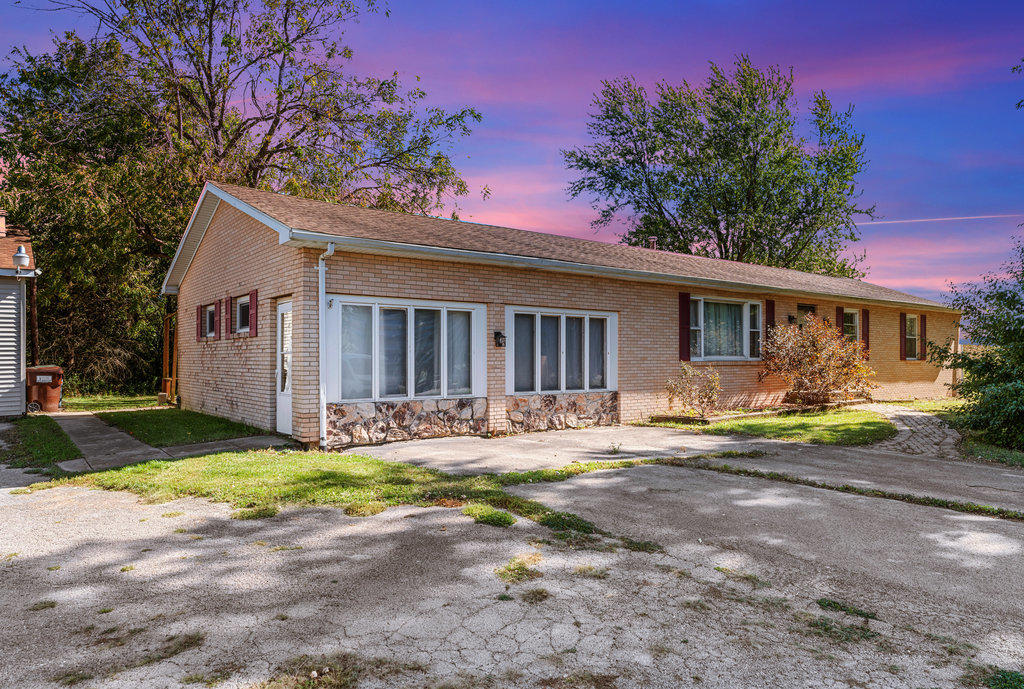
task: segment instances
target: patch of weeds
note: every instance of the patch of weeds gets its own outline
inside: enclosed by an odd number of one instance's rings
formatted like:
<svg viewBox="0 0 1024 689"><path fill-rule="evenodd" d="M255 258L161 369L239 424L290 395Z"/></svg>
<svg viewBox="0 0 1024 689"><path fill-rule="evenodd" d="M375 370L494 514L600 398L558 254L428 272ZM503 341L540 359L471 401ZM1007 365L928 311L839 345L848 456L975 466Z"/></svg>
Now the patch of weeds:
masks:
<svg viewBox="0 0 1024 689"><path fill-rule="evenodd" d="M718 566L713 569L723 574L729 579L735 581L742 581L750 584L754 590L768 588L772 585L768 581L763 579L752 573L739 572L723 566Z"/></svg>
<svg viewBox="0 0 1024 689"><path fill-rule="evenodd" d="M128 667L138 667L162 661L192 649L197 648L203 644L205 637L204 633L188 633L190 634L174 635L165 639L163 646L154 653L146 656L141 659L135 664Z"/></svg>
<svg viewBox="0 0 1024 689"><path fill-rule="evenodd" d="M74 686L80 683L93 679L94 675L84 671L75 669L77 670L71 670L61 675L52 678L54 682L67 686Z"/></svg>
<svg viewBox="0 0 1024 689"><path fill-rule="evenodd" d="M374 678L385 680L391 676L408 673L426 673L426 667L416 663L404 663L382 658L364 659L351 653L342 653L330 656L315 658L308 656L302 656L279 666L277 673L274 677L253 687L252 689L333 689L355 689L361 679Z"/></svg>
<svg viewBox="0 0 1024 689"><path fill-rule="evenodd" d="M658 565L659 569L669 574L681 579L687 579L692 578L692 573L688 570L673 567L669 565Z"/></svg>
<svg viewBox="0 0 1024 689"><path fill-rule="evenodd" d="M88 634L95 630L96 624L91 624L86 626L72 632L74 634Z"/></svg>
<svg viewBox="0 0 1024 689"><path fill-rule="evenodd" d="M123 572L129 572L135 569L135 565L126 565L121 567L120 571Z"/></svg>
<svg viewBox="0 0 1024 689"><path fill-rule="evenodd" d="M114 608L103 608L98 611L98 614L107 614L111 612L113 612Z"/></svg>
<svg viewBox="0 0 1024 689"><path fill-rule="evenodd" d="M658 643L653 645L649 648L649 652L656 658L661 658L670 654L673 653L673 649L666 645Z"/></svg>
<svg viewBox="0 0 1024 689"><path fill-rule="evenodd" d="M539 563L542 558L537 552L526 555L513 557L507 564L494 570L499 579L511 584L520 583L543 576L541 572L531 566Z"/></svg>
<svg viewBox="0 0 1024 689"><path fill-rule="evenodd" d="M573 531L557 531L552 534L553 539L535 539L534 544L539 544L575 550L590 550L604 552L611 552L616 549L614 545L604 540L601 536Z"/></svg>
<svg viewBox="0 0 1024 689"><path fill-rule="evenodd" d="M289 615L282 613L280 613L276 615L274 619L280 621L284 621L289 619Z"/></svg>
<svg viewBox="0 0 1024 689"><path fill-rule="evenodd" d="M497 600L502 601L508 601L515 600L513 596L506 593L502 593L497 596Z"/></svg>
<svg viewBox="0 0 1024 689"><path fill-rule="evenodd" d="M609 569L606 567L597 567L590 565L578 565L574 571L575 574L589 578L598 579L606 579L609 575Z"/></svg>
<svg viewBox="0 0 1024 689"><path fill-rule="evenodd" d="M957 640L949 636L926 633L923 636L928 640L938 645L951 656L961 656L974 657L977 647L967 642Z"/></svg>
<svg viewBox="0 0 1024 689"><path fill-rule="evenodd" d="M710 606L701 599L693 599L681 602L683 606L690 609L702 611L706 611L710 609Z"/></svg>
<svg viewBox="0 0 1024 689"><path fill-rule="evenodd" d="M843 624L826 616L813 616L807 622L807 626L811 629L812 633L829 638L839 643L857 642L873 639L881 635L864 625L851 626Z"/></svg>
<svg viewBox="0 0 1024 689"><path fill-rule="evenodd" d="M28 611L38 611L55 608L57 604L56 601L50 600L42 600L32 605L27 608Z"/></svg>
<svg viewBox="0 0 1024 689"><path fill-rule="evenodd" d="M789 600L783 597L740 595L734 596L726 594L725 597L730 600L742 603L768 611L778 611L790 609Z"/></svg>
<svg viewBox="0 0 1024 689"><path fill-rule="evenodd" d="M177 528L172 532L178 534L182 534L187 533L187 529L185 528Z"/></svg>
<svg viewBox="0 0 1024 689"><path fill-rule="evenodd" d="M287 546L281 545L283 546L276 546L270 549L272 552L276 552L294 550L299 550L303 548L302 546Z"/></svg>
<svg viewBox="0 0 1024 689"><path fill-rule="evenodd" d="M821 598L816 601L817 605L823 609L843 612L849 615L860 617L866 620L878 620L877 615L870 611L865 610L850 604L826 598Z"/></svg>
<svg viewBox="0 0 1024 689"><path fill-rule="evenodd" d="M120 629L117 627L113 627L103 631L95 643L102 648L108 649L123 646L135 636L146 630L139 628L132 628L119 635L115 633Z"/></svg>
<svg viewBox="0 0 1024 689"><path fill-rule="evenodd" d="M618 677L614 675L600 675L589 672L580 672L564 676L545 679L541 680L537 685L543 689L616 689L616 681Z"/></svg>
<svg viewBox="0 0 1024 689"><path fill-rule="evenodd" d="M185 513L182 511L174 511L170 512L166 512L159 515L164 518L174 518L184 516Z"/></svg>
<svg viewBox="0 0 1024 689"><path fill-rule="evenodd" d="M660 544L653 541L639 540L635 540L628 537L619 537L618 539L624 548L632 551L648 553L660 553L664 552L664 547Z"/></svg>
<svg viewBox="0 0 1024 689"><path fill-rule="evenodd" d="M609 455L617 455L621 453L621 449L622 443L611 443L608 452Z"/></svg>
<svg viewBox="0 0 1024 689"><path fill-rule="evenodd" d="M264 547L268 545L268 543L264 541L260 540L253 542L252 545L260 547Z"/></svg>
<svg viewBox="0 0 1024 689"><path fill-rule="evenodd" d="M54 565L52 566L47 567L48 572L49 571L57 571L61 569L61 565Z"/></svg>
<svg viewBox="0 0 1024 689"><path fill-rule="evenodd" d="M473 518L476 523L506 528L516 523L516 518L509 513L484 504L473 504L466 507L462 510L462 514L467 516Z"/></svg>
<svg viewBox="0 0 1024 689"><path fill-rule="evenodd" d="M551 595L545 588L534 588L526 591L521 594L522 601L532 604L538 604L548 599Z"/></svg>
<svg viewBox="0 0 1024 689"><path fill-rule="evenodd" d="M279 512L279 507L275 505L261 505L256 507L237 509L231 515L231 519L242 520L249 520L269 518L276 516Z"/></svg>
<svg viewBox="0 0 1024 689"><path fill-rule="evenodd" d="M998 669L982 679L983 685L989 689L1024 689L1024 674L1016 671L1011 671Z"/></svg>
<svg viewBox="0 0 1024 689"><path fill-rule="evenodd" d="M200 535L194 535L190 536L191 541L192 540L196 540L196 541L205 539L204 538L204 536Z"/></svg>
<svg viewBox="0 0 1024 689"><path fill-rule="evenodd" d="M346 515L356 517L369 517L380 513L387 509L388 505L382 502L374 502L366 502L352 503L344 507L344 511Z"/></svg>
<svg viewBox="0 0 1024 689"><path fill-rule="evenodd" d="M10 561L12 560L20 554L16 552L10 552L12 553L8 553L3 557L4 561Z"/></svg>
<svg viewBox="0 0 1024 689"><path fill-rule="evenodd" d="M574 514L565 512L550 512L537 519L538 523L557 532L574 531L583 534L590 534L599 533L599 530L590 522Z"/></svg>

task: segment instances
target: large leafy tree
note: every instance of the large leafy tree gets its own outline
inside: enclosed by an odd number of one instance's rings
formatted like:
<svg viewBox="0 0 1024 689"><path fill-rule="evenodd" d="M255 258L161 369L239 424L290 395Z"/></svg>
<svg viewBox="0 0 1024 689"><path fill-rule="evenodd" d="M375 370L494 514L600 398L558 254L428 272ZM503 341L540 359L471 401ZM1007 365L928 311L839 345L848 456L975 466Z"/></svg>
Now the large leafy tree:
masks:
<svg viewBox="0 0 1024 689"><path fill-rule="evenodd" d="M852 128L852 107L838 112L823 92L814 94L809 111L810 139L801 135L792 75L775 67L760 71L741 55L730 74L712 62L710 76L704 85L658 83L654 99L632 77L603 82L587 126L592 143L562 152L567 167L579 174L569 187L571 197L589 197L600 214L593 224L604 227L624 215L629 228L622 238L627 243L644 246L653 236L664 250L843 276L862 277L858 265L864 256L849 256L846 249L859 238L854 218L861 215L873 218L874 208L859 206L856 178L866 168L863 137Z"/></svg>
<svg viewBox="0 0 1024 689"><path fill-rule="evenodd" d="M10 68L0 78L0 204L11 212L10 221L31 229L41 269L39 308L43 359L64 365L77 385L152 386L159 354L160 318L170 307L159 298L158 287L203 182L211 178L323 199L413 213L455 212L454 200L469 191L449 156L450 147L481 117L472 107L452 112L424 106L423 90L403 90L396 74L384 79L348 74L350 51L342 42L344 27L362 11L376 9L339 0L57 0L52 4L90 16L100 29L88 40L71 33L57 39L51 52L39 56L15 50Z"/></svg>

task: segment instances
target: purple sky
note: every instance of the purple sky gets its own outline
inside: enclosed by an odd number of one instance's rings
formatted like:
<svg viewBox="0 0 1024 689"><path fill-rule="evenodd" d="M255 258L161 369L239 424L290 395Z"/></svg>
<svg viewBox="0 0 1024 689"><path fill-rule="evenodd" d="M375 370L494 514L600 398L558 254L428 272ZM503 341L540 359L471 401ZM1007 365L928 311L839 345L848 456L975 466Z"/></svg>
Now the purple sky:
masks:
<svg viewBox="0 0 1024 689"><path fill-rule="evenodd" d="M961 282L996 269L1010 257L1011 238L1024 220L1024 112L1013 107L1024 95L1024 78L1009 72L1024 56L1024 3L992 0L862 1L858 3L751 0L700 0L626 3L600 0L549 2L479 3L466 0L390 1L391 16L369 15L350 28L345 39L355 49L354 72L386 75L399 70L410 86L417 75L432 103L452 108L471 104L485 115L472 137L457 144L455 160L477 193L461 202L463 219L614 241L616 230L593 231L588 224L595 214L585 199L570 202L564 190L571 175L563 168L559 149L584 144L587 112L600 80L631 74L648 86L659 80L702 82L710 60L729 65L737 53L747 53L759 65L794 66L798 96L805 107L810 92L823 89L838 107L855 104L854 126L865 134L869 170L861 177L865 204L875 204L884 224L863 224L857 251L867 251L868 280L936 299L949 281ZM76 17L7 6L0 8L0 44L45 49L50 32L72 27ZM477 190L486 183L494 194L483 202ZM987 219L931 220L1017 214Z"/></svg>

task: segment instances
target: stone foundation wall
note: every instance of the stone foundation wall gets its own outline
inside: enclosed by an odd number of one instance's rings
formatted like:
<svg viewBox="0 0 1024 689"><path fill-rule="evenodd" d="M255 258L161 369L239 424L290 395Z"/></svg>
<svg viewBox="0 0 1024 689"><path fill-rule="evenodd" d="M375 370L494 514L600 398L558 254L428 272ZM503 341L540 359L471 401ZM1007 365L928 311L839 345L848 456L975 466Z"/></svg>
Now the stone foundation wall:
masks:
<svg viewBox="0 0 1024 689"><path fill-rule="evenodd" d="M487 429L487 398L459 398L455 399L430 399L371 403L327 404L327 449L337 449L353 445L361 445L402 440L460 435L484 434Z"/></svg>
<svg viewBox="0 0 1024 689"><path fill-rule="evenodd" d="M610 425L619 422L618 392L613 392L589 393L541 394L522 396L510 396L506 398L506 411L509 432L514 433L571 428L580 428L598 425Z"/></svg>

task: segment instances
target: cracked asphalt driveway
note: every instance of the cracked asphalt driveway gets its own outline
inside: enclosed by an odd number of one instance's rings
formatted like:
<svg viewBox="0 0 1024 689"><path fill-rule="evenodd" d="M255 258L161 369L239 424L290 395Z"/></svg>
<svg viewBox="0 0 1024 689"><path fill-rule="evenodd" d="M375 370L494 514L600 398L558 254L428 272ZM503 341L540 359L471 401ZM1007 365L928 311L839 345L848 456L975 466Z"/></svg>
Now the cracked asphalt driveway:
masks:
<svg viewBox="0 0 1024 689"><path fill-rule="evenodd" d="M288 509L270 520L231 521L229 506L193 499L146 505L132 494L60 487L27 495L0 493L0 645L4 650L0 687L53 687L58 680L85 688L182 687L182 681L220 681L219 687L249 687L269 677L281 663L297 656L345 653L406 663L405 669L387 675L365 672L359 687L801 687L955 687L969 668L991 664L1015 670L1024 665L1024 581L1017 575L1024 560L1024 524L892 501L681 467L648 466L591 473L561 483L520 485L514 491L587 518L612 532L663 544L664 552L612 551L579 538L568 545L549 530L523 519L507 530L476 524L453 508L396 508L362 519L334 509ZM493 572L515 555L539 554L539 578L507 586ZM818 598L842 602L876 614L871 622L817 605ZM0 471L5 487L27 482L21 472ZM525 592L543 587L550 597L532 604Z"/></svg>

